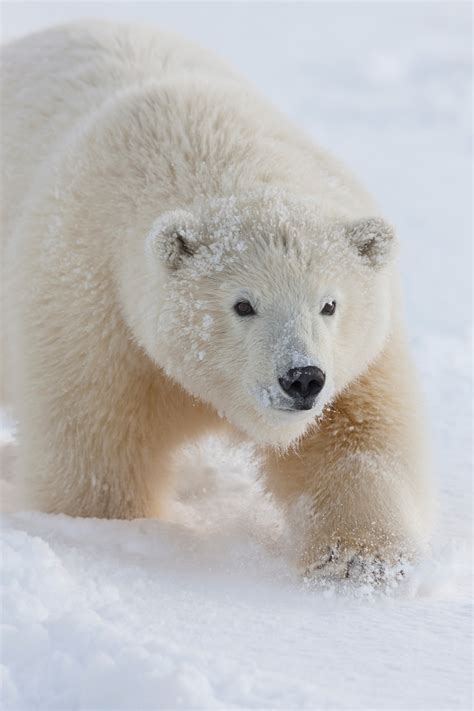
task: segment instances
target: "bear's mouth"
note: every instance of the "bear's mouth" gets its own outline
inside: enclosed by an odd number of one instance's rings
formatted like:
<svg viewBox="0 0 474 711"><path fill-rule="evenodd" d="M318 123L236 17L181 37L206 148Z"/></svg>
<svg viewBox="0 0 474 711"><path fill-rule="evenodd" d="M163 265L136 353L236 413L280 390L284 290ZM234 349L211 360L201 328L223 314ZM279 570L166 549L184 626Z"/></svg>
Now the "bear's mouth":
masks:
<svg viewBox="0 0 474 711"><path fill-rule="evenodd" d="M252 395L256 394L259 405L265 409L271 410L275 412L288 413L307 413L313 410L317 410L318 406L319 397L296 397L292 398L286 397L280 391L280 387L270 386L258 387L257 393L253 392Z"/></svg>
<svg viewBox="0 0 474 711"><path fill-rule="evenodd" d="M272 409L279 412L290 413L300 413L300 414L311 411L311 410L315 409L315 403L309 406L305 405L306 406L286 407L273 407Z"/></svg>

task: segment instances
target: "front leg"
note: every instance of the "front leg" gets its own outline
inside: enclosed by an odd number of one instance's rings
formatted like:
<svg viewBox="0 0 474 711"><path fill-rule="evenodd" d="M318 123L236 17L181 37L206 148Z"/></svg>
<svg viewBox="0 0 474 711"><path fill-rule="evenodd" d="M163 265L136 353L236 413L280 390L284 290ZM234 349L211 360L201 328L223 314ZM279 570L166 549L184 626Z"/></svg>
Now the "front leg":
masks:
<svg viewBox="0 0 474 711"><path fill-rule="evenodd" d="M300 560L303 571L331 577L356 577L367 574L378 579L387 565L398 565L401 557L412 557L425 545L430 526L432 501L431 488L426 476L427 464L422 418L420 414L412 366L402 339L392 339L374 364L327 408L319 423L312 428L299 445L283 454L273 451L266 452L266 474L268 485L280 501L289 508L299 500L305 503L304 539L301 547Z"/></svg>

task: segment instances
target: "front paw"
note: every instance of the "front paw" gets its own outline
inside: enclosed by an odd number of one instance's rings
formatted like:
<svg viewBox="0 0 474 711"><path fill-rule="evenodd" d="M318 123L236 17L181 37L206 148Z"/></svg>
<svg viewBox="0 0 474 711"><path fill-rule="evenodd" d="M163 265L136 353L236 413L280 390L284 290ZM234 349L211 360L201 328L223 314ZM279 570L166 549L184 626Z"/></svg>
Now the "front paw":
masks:
<svg viewBox="0 0 474 711"><path fill-rule="evenodd" d="M305 561L303 567L303 576L305 580L323 583L350 582L359 585L382 586L399 581L404 578L407 566L407 559L400 553L378 553L370 552L365 549L357 549L353 547L346 547L340 540L327 547L326 551L315 556L311 562Z"/></svg>

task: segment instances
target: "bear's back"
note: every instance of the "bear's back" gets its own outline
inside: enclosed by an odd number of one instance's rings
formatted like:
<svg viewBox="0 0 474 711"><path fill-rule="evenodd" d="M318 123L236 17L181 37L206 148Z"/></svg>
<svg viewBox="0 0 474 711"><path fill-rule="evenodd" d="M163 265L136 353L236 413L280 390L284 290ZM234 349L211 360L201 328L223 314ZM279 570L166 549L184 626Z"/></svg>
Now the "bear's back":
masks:
<svg viewBox="0 0 474 711"><path fill-rule="evenodd" d="M39 32L4 46L1 53L2 130L1 149L4 195L4 227L8 222L8 205L15 209L28 191L34 176L33 166L38 167L54 153L55 146L67 140L67 134L114 95L131 86L185 72L234 81L240 80L225 63L213 54L175 35L138 25L123 25L99 21L85 22L81 21Z"/></svg>
<svg viewBox="0 0 474 711"><path fill-rule="evenodd" d="M260 183L315 198L322 212L331 219L363 217L375 213L371 198L344 166L315 144L216 55L173 34L138 25L127 25L89 20L42 31L7 45L2 51L2 110L1 155L3 192L2 243L9 242L22 215L26 214L48 187L50 196L69 188L70 181L58 167L66 161L75 168L65 175L82 175L87 152L102 170L108 191L109 176L120 176L122 192L127 191L129 175L154 176L150 206L157 216L166 205L160 186L173 187L169 210L183 204L203 192L219 195L252 190ZM95 129L104 115L114 139L111 145L99 144ZM174 173L180 165L180 173L170 182L161 166L166 157ZM121 109L129 100L138 102L132 114ZM196 177L203 166L207 172L206 183ZM94 196L104 189L104 184L91 186Z"/></svg>

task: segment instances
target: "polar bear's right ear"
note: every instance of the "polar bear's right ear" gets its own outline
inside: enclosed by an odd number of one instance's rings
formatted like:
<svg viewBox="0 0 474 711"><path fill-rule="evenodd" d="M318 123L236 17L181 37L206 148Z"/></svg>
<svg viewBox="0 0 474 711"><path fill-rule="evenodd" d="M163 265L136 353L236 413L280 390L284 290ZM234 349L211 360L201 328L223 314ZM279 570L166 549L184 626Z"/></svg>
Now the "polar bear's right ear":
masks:
<svg viewBox="0 0 474 711"><path fill-rule="evenodd" d="M163 214L154 224L146 240L146 252L153 260L160 259L170 270L176 270L195 253L199 245L196 221L192 214L182 210L178 210Z"/></svg>
<svg viewBox="0 0 474 711"><path fill-rule="evenodd" d="M356 249L359 256L366 264L375 268L384 266L391 260L394 254L396 241L394 228L382 219L373 217L375 218L360 219L345 226L346 235L350 242Z"/></svg>

